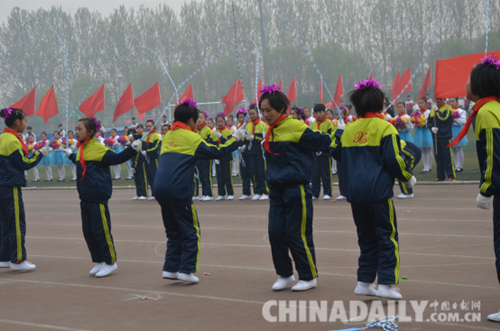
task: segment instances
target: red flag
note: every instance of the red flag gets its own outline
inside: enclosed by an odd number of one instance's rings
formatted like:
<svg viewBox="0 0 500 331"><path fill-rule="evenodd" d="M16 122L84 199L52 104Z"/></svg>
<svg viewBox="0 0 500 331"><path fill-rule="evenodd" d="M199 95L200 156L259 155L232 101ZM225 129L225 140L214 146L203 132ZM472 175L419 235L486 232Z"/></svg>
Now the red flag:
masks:
<svg viewBox="0 0 500 331"><path fill-rule="evenodd" d="M342 98L344 92L343 89L342 79L340 73L336 88L335 93L333 100L326 104L325 107L328 109L332 109L339 106L341 102L341 96Z"/></svg>
<svg viewBox="0 0 500 331"><path fill-rule="evenodd" d="M373 79L373 71L371 71L370 75L370 79Z"/></svg>
<svg viewBox="0 0 500 331"><path fill-rule="evenodd" d="M427 88L432 85L431 78L431 69L429 68L427 73L424 79L422 86L418 95L418 99L419 99L426 96L427 92Z"/></svg>
<svg viewBox="0 0 500 331"><path fill-rule="evenodd" d="M280 79L279 87L280 91L283 91L282 86L282 79Z"/></svg>
<svg viewBox="0 0 500 331"><path fill-rule="evenodd" d="M50 118L58 114L58 107L56 97L55 98L54 86L52 86L50 90L48 92L42 99L37 112L36 115L40 116L40 117L44 118L44 122L47 123Z"/></svg>
<svg viewBox="0 0 500 331"><path fill-rule="evenodd" d="M245 99L244 94L244 92L242 86L241 80L238 80L237 89L236 97L235 101L235 105L241 102Z"/></svg>
<svg viewBox="0 0 500 331"><path fill-rule="evenodd" d="M87 99L80 105L79 110L88 117L92 117L98 112L104 110L105 106L105 85L103 84L94 94Z"/></svg>
<svg viewBox="0 0 500 331"><path fill-rule="evenodd" d="M293 76L292 80L287 93L287 98L289 99L290 103L290 104L287 111L289 112L290 111L292 106L292 102L296 100L296 89L295 76Z"/></svg>
<svg viewBox="0 0 500 331"><path fill-rule="evenodd" d="M411 68L409 68L401 77L398 88L398 92L395 94L399 95L401 93L405 93L410 92L412 88L412 84L410 83L406 89L404 89L406 85L411 79Z"/></svg>
<svg viewBox="0 0 500 331"><path fill-rule="evenodd" d="M25 113L26 113L27 117L32 116L35 114L35 103L36 85L29 93L20 100L9 107L14 108L22 109Z"/></svg>
<svg viewBox="0 0 500 331"><path fill-rule="evenodd" d="M134 108L134 101L133 97L132 84L130 83L120 98L115 108L113 120L113 124L115 122L118 117L126 113L133 108Z"/></svg>
<svg viewBox="0 0 500 331"><path fill-rule="evenodd" d="M137 113L143 114L153 109L161 104L161 100L158 81L152 87L134 99L134 103L137 109Z"/></svg>
<svg viewBox="0 0 500 331"><path fill-rule="evenodd" d="M224 112L225 116L226 116L230 115L233 110L235 105L236 91L238 83L237 79L233 84L229 91L227 95L223 96L222 99L221 103L225 103Z"/></svg>
<svg viewBox="0 0 500 331"><path fill-rule="evenodd" d="M145 114L146 113L139 113L137 109L135 113L139 118L139 122L142 122L143 118L144 120Z"/></svg>
<svg viewBox="0 0 500 331"><path fill-rule="evenodd" d="M324 97L323 86L323 82L321 78L320 79L320 103L323 104L324 104Z"/></svg>
<svg viewBox="0 0 500 331"><path fill-rule="evenodd" d="M391 90L392 96L394 99L397 95L399 90L400 74L400 71L398 71L398 73L393 82Z"/></svg>
<svg viewBox="0 0 500 331"><path fill-rule="evenodd" d="M187 98L194 99L193 97L192 84L190 84L185 93L179 99L179 103L183 101L183 100Z"/></svg>
<svg viewBox="0 0 500 331"><path fill-rule="evenodd" d="M257 95L254 99L254 103L257 104L259 100L258 100L257 96L260 96L260 94L262 87L262 78L260 78L257 88ZM259 98L260 100L260 97Z"/></svg>

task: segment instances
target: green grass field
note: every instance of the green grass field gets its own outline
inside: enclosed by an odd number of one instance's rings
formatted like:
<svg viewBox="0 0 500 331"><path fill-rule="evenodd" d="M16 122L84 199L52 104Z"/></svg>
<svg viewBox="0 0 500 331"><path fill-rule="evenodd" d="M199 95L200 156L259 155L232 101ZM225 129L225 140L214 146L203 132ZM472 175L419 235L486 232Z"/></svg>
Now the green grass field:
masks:
<svg viewBox="0 0 500 331"><path fill-rule="evenodd" d="M474 139L474 133L472 131L468 133L469 144L464 147L464 155L465 159L464 164L464 171L460 173L457 173L457 180L480 180L479 168L477 160ZM52 167L54 182L43 182L46 178L44 167L39 167L39 172L41 181L35 183L31 182L34 178L33 171L28 171L28 187L37 187L41 188L50 187L76 187L76 183L71 181L72 176L69 164L66 168L66 182L58 182L55 180L59 179L57 167ZM436 165L434 160L432 171L432 173L420 174L420 172L423 168L423 163L421 162L415 167L414 171L416 178L420 181L433 181L436 177ZM121 165L121 180L113 181L113 186L134 186L134 180L125 180L127 174L126 165ZM241 177L234 177L233 179L235 184L241 184ZM337 176L334 176L334 182L337 182ZM215 178L213 179L214 184L217 182ZM113 170L111 175L114 175Z"/></svg>

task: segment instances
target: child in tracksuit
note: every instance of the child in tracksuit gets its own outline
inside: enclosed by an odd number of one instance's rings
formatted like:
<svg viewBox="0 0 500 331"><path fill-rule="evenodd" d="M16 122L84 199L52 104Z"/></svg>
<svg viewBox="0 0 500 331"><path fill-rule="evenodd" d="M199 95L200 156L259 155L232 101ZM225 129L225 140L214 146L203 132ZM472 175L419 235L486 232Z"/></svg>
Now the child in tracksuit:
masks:
<svg viewBox="0 0 500 331"><path fill-rule="evenodd" d="M250 168L250 164L249 156L245 152L248 146L244 145L241 148L240 173L242 181L242 195L238 200L247 200L251 199L251 187L250 183L251 181ZM238 122L237 129L239 129L245 123L245 119L247 115L247 111L244 107L237 110L237 118ZM255 191L255 184L252 179L254 187Z"/></svg>
<svg viewBox="0 0 500 331"><path fill-rule="evenodd" d="M418 146L411 142L400 139L401 146L401 150L405 157L406 168L409 173L413 175L412 171L415 167L420 161L422 157L422 151ZM407 188L403 182L399 181L398 182L402 193L397 196L400 199L406 199L414 197L413 188Z"/></svg>
<svg viewBox="0 0 500 331"><path fill-rule="evenodd" d="M331 158L329 154L319 152L317 156L315 152L314 157L313 173L312 182L312 188L313 200L318 199L320 194L321 184L321 180L323 183L323 189L324 195L323 200L330 200L332 195L333 183ZM326 107L322 104L316 104L314 107L314 113L316 116L316 120L311 124L311 128L314 130L330 136L334 129L332 121L326 116Z"/></svg>
<svg viewBox="0 0 500 331"><path fill-rule="evenodd" d="M234 200L234 188L232 176L232 155L227 155L216 161L218 189L219 196L216 201L226 200L226 192L227 194L227 200ZM233 131L226 126L225 116L224 113L217 113L216 120L217 129L213 133L213 137L214 145L218 146L223 145L232 138Z"/></svg>
<svg viewBox="0 0 500 331"><path fill-rule="evenodd" d="M447 105L444 98L437 98L435 100L438 110L431 109L427 122L427 126L431 131L434 144L435 159L437 166L437 177L434 181L444 181L446 176L448 177L448 181L455 181L456 178L455 167L453 159L451 147L447 147L451 142L452 136L453 114L453 109L451 106Z"/></svg>
<svg viewBox="0 0 500 331"><path fill-rule="evenodd" d="M111 232L111 222L108 207L108 201L111 197L112 191L112 183L110 166L123 163L135 156L141 145L141 141L136 141L122 152L118 154L98 142L94 135L99 131L100 123L94 118L85 118L78 121L75 130L75 135L80 145L76 155L69 149L65 149L64 153L77 167L77 188L80 200L83 232L92 260L96 265L89 273L98 277L105 277L117 269L116 258L116 253Z"/></svg>
<svg viewBox="0 0 500 331"><path fill-rule="evenodd" d="M13 108L8 108L0 110L0 117L4 120L6 127L0 137L0 255L0 268L9 268L13 270L27 271L35 269L36 266L26 260L25 238L26 228L24 206L22 196L21 187L26 187L27 181L24 172L34 167L41 161L42 157L48 154L49 148L50 147L46 146L37 151L29 158L27 148L20 135L25 130L27 121L27 116L21 109Z"/></svg>
<svg viewBox="0 0 500 331"><path fill-rule="evenodd" d="M151 118L146 121L146 129L149 133L147 137L143 140L142 147L142 156L147 157L149 161L145 163L147 182L151 186L151 190L153 190L154 180L157 170L158 165L159 151L158 147L161 140L159 135L154 124L155 120ZM150 196L149 200L155 200L154 196ZM146 189L147 191L147 184Z"/></svg>
<svg viewBox="0 0 500 331"><path fill-rule="evenodd" d="M213 200L212 176L211 177L212 169L212 161L204 159L199 159L196 164L199 174L198 178L195 183L195 193L193 197L193 201L199 199L197 190L199 186L198 181L202 182L201 183L202 189L202 196L201 201L209 201ZM212 143L212 130L208 127L206 122L209 114L205 111L200 111L199 118L197 122L197 128L196 130L203 140L210 144Z"/></svg>
<svg viewBox="0 0 500 331"><path fill-rule="evenodd" d="M269 196L270 200L269 221L268 229L273 261L276 273L280 276L271 289L280 290L295 282L292 261L289 255L291 252L300 281L292 287L292 291L303 291L313 288L317 285L316 277L318 277L316 264L312 230L312 220L313 214L312 195L310 185L310 170L313 164L313 153L321 151L327 155L331 141L330 136L311 129L307 124L299 122L286 114L290 102L284 93L280 91L278 86L273 84L262 88L259 104L263 116L269 124L269 129L266 134L264 146L267 163L266 179L269 184L270 192Z"/></svg>
<svg viewBox="0 0 500 331"><path fill-rule="evenodd" d="M469 79L466 84L466 93L467 99L475 102L472 112L462 130L450 145L455 147L465 137L473 120L475 119L475 134L477 154L480 168L480 183L476 203L478 208L485 209L490 209L491 198L493 195L493 230L497 277L500 283L500 161L500 121L499 117L500 111L500 61L496 58L489 55L484 58L471 71ZM488 320L500 323L500 312L488 315Z"/></svg>
<svg viewBox="0 0 500 331"><path fill-rule="evenodd" d="M236 141L243 139L245 134L243 129L237 130L225 144L218 147L208 144L200 135L195 132L199 113L196 103L193 99L187 98L178 105L174 112L174 123L171 129L163 139L157 174L155 180L153 194L161 207L163 220L168 240L162 277L166 279L177 279L195 284L200 280L192 274L197 272L200 248L200 228L197 214L192 200L194 188L193 179L197 159L220 159L237 149Z"/></svg>
<svg viewBox="0 0 500 331"><path fill-rule="evenodd" d="M134 173L134 181L136 188L136 195L132 200L147 200L148 198L147 171L146 173L146 159L142 153L137 153L137 155L132 158L132 166ZM143 137L144 133L141 124L139 124L136 129L130 129L129 132L130 132L129 136L132 135L132 140L139 140ZM138 132L137 130L142 131Z"/></svg>
<svg viewBox="0 0 500 331"><path fill-rule="evenodd" d="M361 252L358 262L358 282L354 293L360 295L368 295L394 299L402 299L398 288L394 287L399 282L399 246L395 210L392 199L395 178L406 183L407 187L412 187L416 179L407 171L398 133L395 127L384 119L382 114L384 94L379 83L373 79L367 79L356 84L356 89L350 93L350 99L356 110L359 118L347 127L339 124L332 143L331 154L342 166L341 176L345 178L345 192L347 200L351 205L354 221L356 225L359 245ZM378 278L378 291L373 283Z"/></svg>

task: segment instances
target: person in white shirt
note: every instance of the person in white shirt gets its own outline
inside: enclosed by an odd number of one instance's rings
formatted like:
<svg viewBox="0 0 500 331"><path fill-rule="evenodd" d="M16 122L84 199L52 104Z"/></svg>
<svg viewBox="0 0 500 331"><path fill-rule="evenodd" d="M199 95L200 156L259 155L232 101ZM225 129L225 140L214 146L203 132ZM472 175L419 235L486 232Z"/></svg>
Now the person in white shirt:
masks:
<svg viewBox="0 0 500 331"><path fill-rule="evenodd" d="M36 134L32 131L32 127L30 126L28 126L27 129L27 134L26 132L23 136L23 139L25 143L28 142L28 138L32 133L34 141L31 143L35 144L36 142Z"/></svg>
<svg viewBox="0 0 500 331"><path fill-rule="evenodd" d="M459 134L462 128L466 122L467 116L465 110L459 107L459 103L458 96L454 98L450 98L449 104L454 110L458 112L459 116L458 118L454 118L452 126L452 133L453 135L452 140ZM455 167L455 172L462 172L463 170L464 155L463 151L462 146L467 146L468 142L467 136L463 136L465 137L456 145L452 147L452 150Z"/></svg>
<svg viewBox="0 0 500 331"><path fill-rule="evenodd" d="M411 132L413 129L413 125L411 122L410 116L407 113L405 109L405 103L401 102L399 102L397 106L397 109L399 113L396 119L400 118L402 119L406 119L402 122L406 123L402 126L398 126L397 128L399 133L400 139L411 142L413 142Z"/></svg>
<svg viewBox="0 0 500 331"><path fill-rule="evenodd" d="M65 139L66 137L66 133L64 129L63 130L63 126L64 125L60 124L58 126L58 132L60 139Z"/></svg>
<svg viewBox="0 0 500 331"><path fill-rule="evenodd" d="M304 113L306 120L305 118L305 122L310 128L312 124L314 121L315 123L315 119L312 115L311 117L311 112L309 108L308 107L304 107L303 109Z"/></svg>
<svg viewBox="0 0 500 331"><path fill-rule="evenodd" d="M237 177L239 176L238 169L239 171L238 154L238 150L237 150L232 153L233 160L232 158L232 175L233 177ZM237 130L236 126L234 126L234 119L233 115L229 115L227 118L227 126L231 129L233 133Z"/></svg>
<svg viewBox="0 0 500 331"><path fill-rule="evenodd" d="M130 126L130 128L135 129L137 127L138 123L136 123L136 118L134 117L131 118L132 122Z"/></svg>
<svg viewBox="0 0 500 331"><path fill-rule="evenodd" d="M168 122L167 117L168 116L164 115L162 117L162 128L163 126L164 125L168 124Z"/></svg>
<svg viewBox="0 0 500 331"><path fill-rule="evenodd" d="M412 113L414 104L413 100L412 100L410 95L407 95L407 101L405 103L405 109L409 116Z"/></svg>

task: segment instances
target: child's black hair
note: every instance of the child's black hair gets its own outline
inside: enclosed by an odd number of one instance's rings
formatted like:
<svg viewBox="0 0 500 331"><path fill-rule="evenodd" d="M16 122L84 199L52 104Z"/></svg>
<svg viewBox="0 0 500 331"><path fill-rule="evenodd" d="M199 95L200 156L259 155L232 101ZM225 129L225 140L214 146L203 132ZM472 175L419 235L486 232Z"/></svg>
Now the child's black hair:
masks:
<svg viewBox="0 0 500 331"><path fill-rule="evenodd" d="M246 117L246 114L244 113L238 113L237 116L238 119L241 114L243 117Z"/></svg>
<svg viewBox="0 0 500 331"><path fill-rule="evenodd" d="M149 119L145 122L148 123L149 122L153 124L154 126L155 122L153 119Z"/></svg>
<svg viewBox="0 0 500 331"><path fill-rule="evenodd" d="M130 128L128 132L130 134L137 134L137 130L134 128Z"/></svg>
<svg viewBox="0 0 500 331"><path fill-rule="evenodd" d="M136 129L140 128L144 129L144 126L142 124L138 124L136 128Z"/></svg>
<svg viewBox="0 0 500 331"><path fill-rule="evenodd" d="M427 103L427 99L424 95L423 97L419 98L419 100L423 100L426 104Z"/></svg>
<svg viewBox="0 0 500 331"><path fill-rule="evenodd" d="M261 105L262 105L263 100L268 100L270 106L274 109L280 113L285 112L288 108L290 104L290 102L286 95L283 92L279 91L272 94L268 93L263 94L260 98L259 103L259 108L262 109ZM251 108L247 111L249 111L254 108Z"/></svg>
<svg viewBox="0 0 500 331"><path fill-rule="evenodd" d="M113 131L117 132L116 128L112 128L110 131L110 132Z"/></svg>
<svg viewBox="0 0 500 331"><path fill-rule="evenodd" d="M401 105L400 104L404 106L405 108L405 103L403 102L398 102L397 105Z"/></svg>
<svg viewBox="0 0 500 331"><path fill-rule="evenodd" d="M96 123L93 119L89 118L83 118L78 121L78 122L82 122L86 129L89 134L92 130L94 132L90 135L92 139L95 135L97 131L97 128Z"/></svg>
<svg viewBox="0 0 500 331"><path fill-rule="evenodd" d="M128 129L128 127L126 126L122 129Z"/></svg>
<svg viewBox="0 0 500 331"><path fill-rule="evenodd" d="M354 106L359 117L363 117L366 113L371 112L378 113L384 109L383 104L385 96L384 92L380 89L372 87L367 88L359 90L354 90L349 93L349 98L351 102Z"/></svg>
<svg viewBox="0 0 500 331"><path fill-rule="evenodd" d="M175 108L174 113L174 122L179 121L185 124L191 119L196 123L199 117L200 110L198 108L192 107L187 104L180 104Z"/></svg>
<svg viewBox="0 0 500 331"><path fill-rule="evenodd" d="M495 96L500 97L500 70L493 66L489 66L478 64L471 70L470 77L470 83L471 89L473 94L477 95L482 98L489 96Z"/></svg>
<svg viewBox="0 0 500 331"><path fill-rule="evenodd" d="M137 118L133 117L130 119L134 120Z"/></svg>
<svg viewBox="0 0 500 331"><path fill-rule="evenodd" d="M302 111L297 107L295 106L291 108L291 111L293 111L297 114L299 119L301 119L305 121L306 117L305 119L305 115L302 109Z"/></svg>
<svg viewBox="0 0 500 331"><path fill-rule="evenodd" d="M42 135L43 134L47 136L46 132L44 131L43 131L39 134Z"/></svg>
<svg viewBox="0 0 500 331"><path fill-rule="evenodd" d="M26 115L21 109L15 108L5 108L0 111L0 117L4 118L5 124L8 128L12 128L14 124L18 118L21 122L22 121Z"/></svg>
<svg viewBox="0 0 500 331"><path fill-rule="evenodd" d="M225 123L226 121L226 119L224 114L222 113L218 113L216 116L215 120L216 122L219 117L223 119Z"/></svg>
<svg viewBox="0 0 500 331"><path fill-rule="evenodd" d="M333 116L334 114L334 113L332 109L327 109L326 112L328 112L332 113Z"/></svg>
<svg viewBox="0 0 500 331"><path fill-rule="evenodd" d="M69 134L70 133L74 133L73 130L69 130L68 133Z"/></svg>
<svg viewBox="0 0 500 331"><path fill-rule="evenodd" d="M228 116L227 119L232 119L233 121L234 117L232 114Z"/></svg>
<svg viewBox="0 0 500 331"><path fill-rule="evenodd" d="M59 127L62 127L63 125L61 123L57 126Z"/></svg>
<svg viewBox="0 0 500 331"><path fill-rule="evenodd" d="M59 132L58 131L54 131L53 134L54 135L55 134L59 134Z"/></svg>
<svg viewBox="0 0 500 331"><path fill-rule="evenodd" d="M31 126L27 126L27 130L32 130L32 127Z"/></svg>
<svg viewBox="0 0 500 331"><path fill-rule="evenodd" d="M30 137L34 137L34 134L31 133L27 136Z"/></svg>

